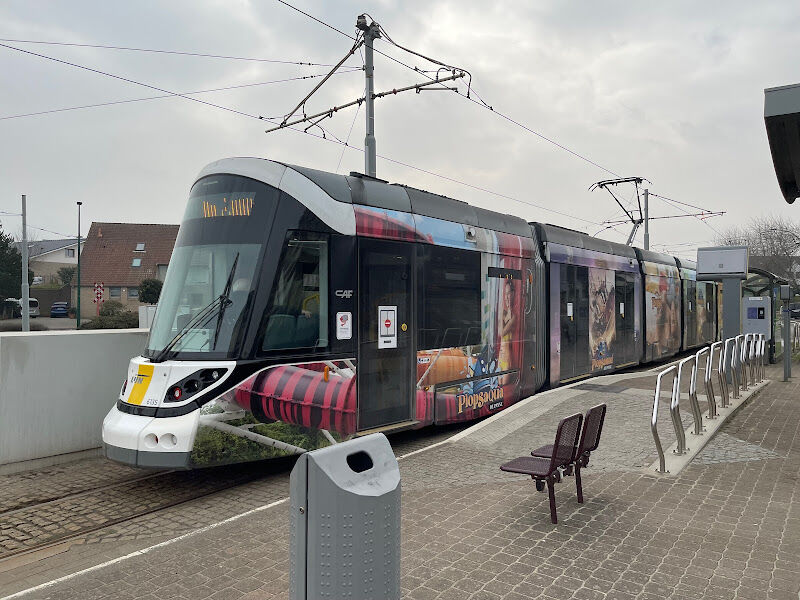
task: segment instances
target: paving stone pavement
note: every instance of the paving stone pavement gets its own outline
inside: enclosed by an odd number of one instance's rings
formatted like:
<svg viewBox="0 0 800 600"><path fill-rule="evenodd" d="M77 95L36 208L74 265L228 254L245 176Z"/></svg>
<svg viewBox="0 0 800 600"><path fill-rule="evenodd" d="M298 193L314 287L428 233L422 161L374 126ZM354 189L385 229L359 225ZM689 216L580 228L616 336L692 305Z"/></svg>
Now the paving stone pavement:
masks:
<svg viewBox="0 0 800 600"><path fill-rule="evenodd" d="M800 500L797 489L800 460L800 386L774 381L732 418L695 461L677 477L658 476L642 468L655 453L646 448L652 397L644 381L610 393L584 389L561 390L561 401L533 418L537 405L534 401L476 430L474 434L401 460L403 495L402 585L405 599L633 598L752 598L797 599L800 588ZM284 503L169 545L29 594L29 598L286 598L288 587L288 505ZM609 409L601 447L584 473L585 504L577 504L571 477L556 488L560 524L550 525L546 494L538 494L529 480L498 471L499 464L552 437L558 417L592 405L607 400ZM234 497L216 504L219 518L241 511ZM779 380L778 369L771 368L770 375Z"/></svg>

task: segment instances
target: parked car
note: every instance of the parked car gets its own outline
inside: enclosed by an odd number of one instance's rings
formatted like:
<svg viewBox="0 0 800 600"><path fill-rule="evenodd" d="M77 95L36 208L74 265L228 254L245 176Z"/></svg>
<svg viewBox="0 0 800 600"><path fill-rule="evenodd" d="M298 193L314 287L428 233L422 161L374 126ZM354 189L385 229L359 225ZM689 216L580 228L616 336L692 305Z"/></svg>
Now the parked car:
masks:
<svg viewBox="0 0 800 600"><path fill-rule="evenodd" d="M789 307L790 313L790 318L795 319L800 318L800 303L790 303Z"/></svg>
<svg viewBox="0 0 800 600"><path fill-rule="evenodd" d="M39 303L36 298L29 298L29 316L33 318L40 316L40 312Z"/></svg>
<svg viewBox="0 0 800 600"><path fill-rule="evenodd" d="M50 317L54 318L63 317L68 317L69 302L54 302L51 306L50 313Z"/></svg>
<svg viewBox="0 0 800 600"><path fill-rule="evenodd" d="M36 298L29 298L29 316L33 318L40 316L40 312L39 303ZM7 301L14 301L19 305L20 309L20 313L15 313L14 318L21 318L22 299L7 298Z"/></svg>
<svg viewBox="0 0 800 600"><path fill-rule="evenodd" d="M32 280L31 285L42 285L44 280L42 276L34 276Z"/></svg>

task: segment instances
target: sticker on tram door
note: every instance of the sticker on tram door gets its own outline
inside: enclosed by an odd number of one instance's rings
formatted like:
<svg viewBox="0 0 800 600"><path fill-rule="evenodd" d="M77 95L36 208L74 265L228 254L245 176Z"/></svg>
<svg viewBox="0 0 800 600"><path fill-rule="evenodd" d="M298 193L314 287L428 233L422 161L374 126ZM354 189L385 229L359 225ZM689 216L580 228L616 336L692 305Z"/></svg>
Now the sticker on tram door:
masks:
<svg viewBox="0 0 800 600"><path fill-rule="evenodd" d="M397 318L397 306L378 306L378 349L397 348L397 328L396 324Z"/></svg>
<svg viewBox="0 0 800 600"><path fill-rule="evenodd" d="M352 337L352 312L337 312L336 317L336 330L337 340L350 340Z"/></svg>

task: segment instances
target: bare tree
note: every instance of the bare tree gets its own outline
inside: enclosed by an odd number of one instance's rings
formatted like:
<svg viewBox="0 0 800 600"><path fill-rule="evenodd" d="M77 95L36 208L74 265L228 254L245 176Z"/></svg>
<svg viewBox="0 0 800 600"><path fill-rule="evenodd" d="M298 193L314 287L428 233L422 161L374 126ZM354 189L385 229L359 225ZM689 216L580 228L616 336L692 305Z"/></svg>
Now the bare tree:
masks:
<svg viewBox="0 0 800 600"><path fill-rule="evenodd" d="M797 286L800 273L800 223L782 215L770 214L753 218L747 225L734 226L722 231L716 242L720 245L745 245L749 247L751 265L774 273L789 280L793 285Z"/></svg>

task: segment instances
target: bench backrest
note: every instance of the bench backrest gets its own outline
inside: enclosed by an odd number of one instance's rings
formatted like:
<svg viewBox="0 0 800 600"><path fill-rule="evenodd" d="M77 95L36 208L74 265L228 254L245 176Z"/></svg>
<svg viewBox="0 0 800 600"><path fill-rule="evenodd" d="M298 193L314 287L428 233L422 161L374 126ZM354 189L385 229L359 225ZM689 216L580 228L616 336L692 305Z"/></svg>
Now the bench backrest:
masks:
<svg viewBox="0 0 800 600"><path fill-rule="evenodd" d="M607 407L604 403L590 409L587 413L583 423L583 429L577 456L580 456L586 452L593 452L598 447L602 430Z"/></svg>
<svg viewBox="0 0 800 600"><path fill-rule="evenodd" d="M580 434L583 418L583 414L575 414L561 420L558 426L554 443L550 471L554 471L557 467L574 461L577 455L578 438Z"/></svg>

